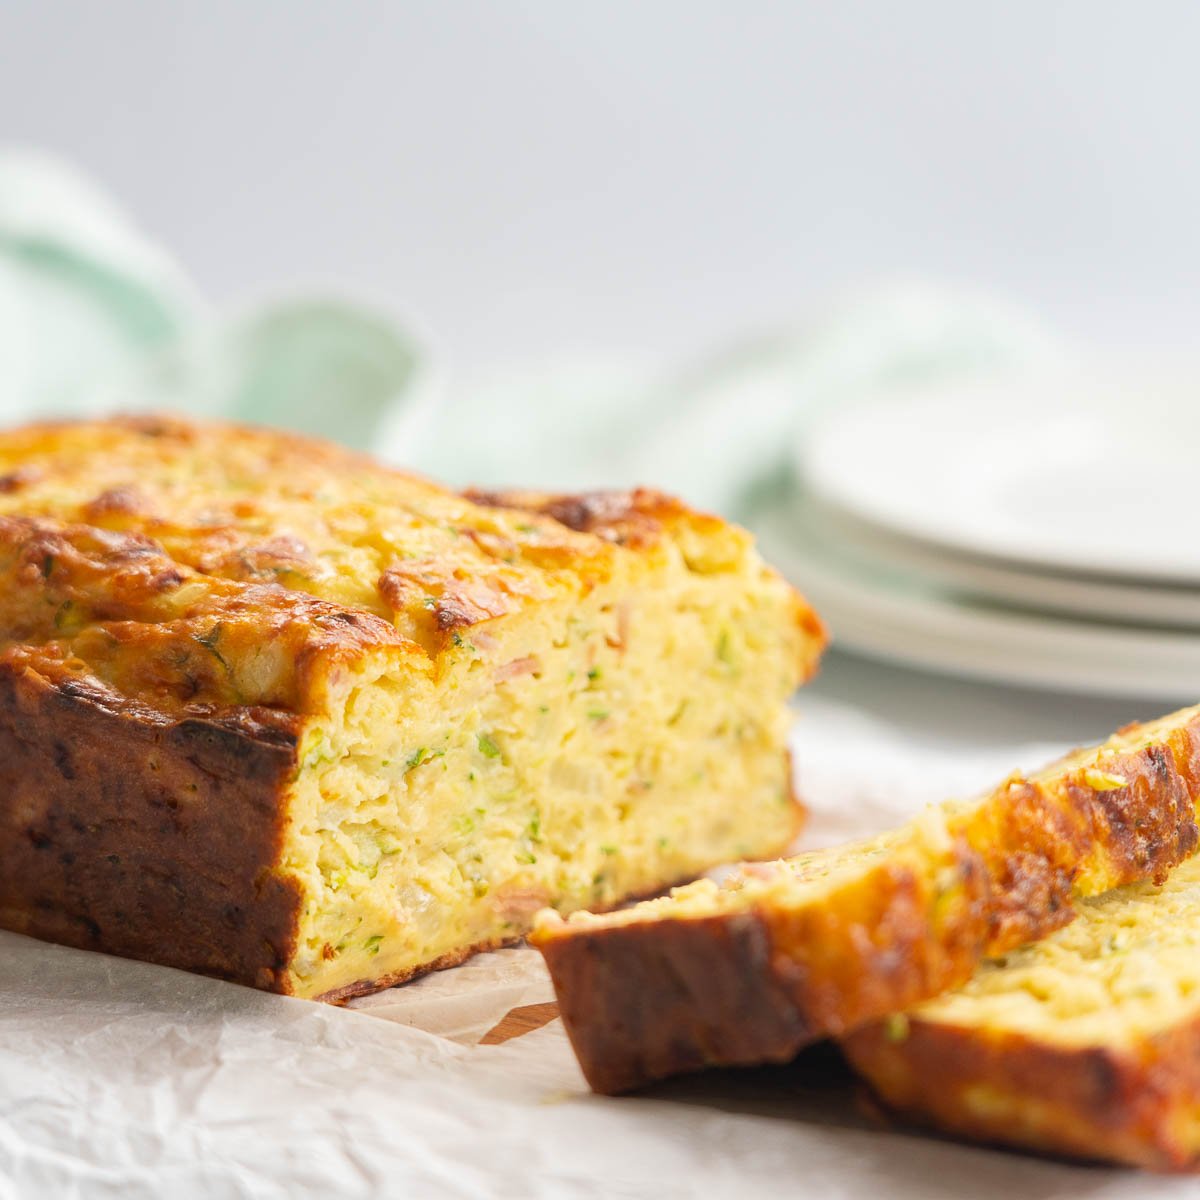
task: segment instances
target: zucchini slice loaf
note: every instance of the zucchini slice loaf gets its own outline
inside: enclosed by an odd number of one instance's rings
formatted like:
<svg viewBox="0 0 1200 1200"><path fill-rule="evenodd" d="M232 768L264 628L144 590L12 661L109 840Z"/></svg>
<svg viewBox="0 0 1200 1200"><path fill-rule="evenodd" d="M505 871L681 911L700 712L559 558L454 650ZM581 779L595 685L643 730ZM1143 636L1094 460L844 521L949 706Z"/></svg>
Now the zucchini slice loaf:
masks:
<svg viewBox="0 0 1200 1200"><path fill-rule="evenodd" d="M157 419L37 426L0 435L0 926L46 939L172 965L296 995L344 1000L523 935L540 907L606 906L660 889L735 856L780 853L798 829L785 746L788 695L814 668L824 633L805 602L760 560L747 533L650 491L577 497L459 495L323 443L273 432Z"/></svg>
<svg viewBox="0 0 1200 1200"><path fill-rule="evenodd" d="M1077 920L1052 936L985 963L963 989L856 1031L843 1042L848 1057L888 1107L957 1135L1043 1151L1164 1169L1194 1167L1200 1159L1200 859L1181 865L1161 886L1138 884L1080 904Z"/></svg>
<svg viewBox="0 0 1200 1200"><path fill-rule="evenodd" d="M567 920L546 912L532 936L549 967L566 1027L588 1082L599 1092L617 1092L702 1066L786 1061L808 1042L843 1033L966 982L982 958L1045 935L1072 919L1074 896L1095 895L1127 882L1160 878L1197 848L1196 798L1200 791L1200 710L1199 706L1122 732L1098 748L1078 751L1028 779L1014 775L984 798L933 807L907 826L871 841L740 868L721 885L703 879L666 897L603 916L579 912Z"/></svg>

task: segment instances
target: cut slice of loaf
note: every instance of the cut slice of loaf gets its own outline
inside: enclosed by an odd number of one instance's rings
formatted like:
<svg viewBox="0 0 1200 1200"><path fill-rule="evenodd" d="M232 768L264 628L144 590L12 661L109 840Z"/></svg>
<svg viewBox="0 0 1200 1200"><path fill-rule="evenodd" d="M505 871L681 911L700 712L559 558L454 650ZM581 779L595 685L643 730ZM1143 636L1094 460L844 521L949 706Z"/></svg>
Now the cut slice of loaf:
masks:
<svg viewBox="0 0 1200 1200"><path fill-rule="evenodd" d="M956 1135L1057 1153L1165 1169L1192 1167L1200 1160L1200 860L1192 859L1160 886L1140 883L1080 904L1078 920L1047 938L985 963L963 989L855 1031L843 1044L851 1061L889 1107Z"/></svg>
<svg viewBox="0 0 1200 1200"><path fill-rule="evenodd" d="M985 797L933 807L907 826L872 841L768 863L744 865L721 886L705 880L611 915L542 916L532 937L549 966L569 1035L590 1085L599 1092L620 1092L668 1075L712 1065L784 1061L806 1044L918 1003L966 981L985 954L999 953L1060 928L1073 916L1073 899L1139 880L1159 879L1197 848L1195 801L1200 788L1200 712L1197 706L1147 725L1128 727L1100 747L1075 752L1030 778L1014 775Z"/></svg>

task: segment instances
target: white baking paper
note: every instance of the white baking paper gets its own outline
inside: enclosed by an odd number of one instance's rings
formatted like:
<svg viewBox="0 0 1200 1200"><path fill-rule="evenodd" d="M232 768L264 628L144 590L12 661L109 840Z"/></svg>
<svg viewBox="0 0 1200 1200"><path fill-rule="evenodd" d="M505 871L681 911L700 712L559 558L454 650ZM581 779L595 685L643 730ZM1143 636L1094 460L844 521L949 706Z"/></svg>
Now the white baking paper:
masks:
<svg viewBox="0 0 1200 1200"><path fill-rule="evenodd" d="M260 993L162 968L51 946L0 933L0 1200L30 1197L529 1197L870 1197L931 1200L961 1196L992 1200L1200 1195L1200 1182L1049 1162L892 1132L873 1119L832 1057L819 1052L788 1068L710 1074L667 1083L639 1097L601 1098L588 1094L558 1020L498 1045L478 1044L511 1009L546 1003L552 994L536 953L520 949L492 955L342 1009ZM801 784L814 813L808 844L884 828L927 800L984 786L1016 765L1034 766L1056 747L1002 747L983 755L917 751L885 728L827 704L812 704L795 737Z"/></svg>

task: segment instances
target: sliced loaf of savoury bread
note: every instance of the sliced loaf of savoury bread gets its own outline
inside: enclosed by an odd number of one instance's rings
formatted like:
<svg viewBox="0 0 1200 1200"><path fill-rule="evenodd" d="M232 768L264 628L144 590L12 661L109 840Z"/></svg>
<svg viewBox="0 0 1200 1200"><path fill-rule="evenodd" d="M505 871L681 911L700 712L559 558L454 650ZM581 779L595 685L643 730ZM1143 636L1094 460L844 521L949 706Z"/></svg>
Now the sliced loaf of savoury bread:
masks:
<svg viewBox="0 0 1200 1200"><path fill-rule="evenodd" d="M1200 706L1146 724L1128 727L1100 746L1075 752L1033 776L1012 775L987 796L932 807L907 826L871 841L740 868L721 885L705 880L609 915L542 913L533 935L553 978L566 1028L589 1083L596 1091L617 1093L669 1075L708 1066L784 1061L811 1040L838 1035L964 984L982 959L1045 936L1072 920L1076 899L1136 881L1159 880L1197 848L1196 799L1200 791Z"/></svg>

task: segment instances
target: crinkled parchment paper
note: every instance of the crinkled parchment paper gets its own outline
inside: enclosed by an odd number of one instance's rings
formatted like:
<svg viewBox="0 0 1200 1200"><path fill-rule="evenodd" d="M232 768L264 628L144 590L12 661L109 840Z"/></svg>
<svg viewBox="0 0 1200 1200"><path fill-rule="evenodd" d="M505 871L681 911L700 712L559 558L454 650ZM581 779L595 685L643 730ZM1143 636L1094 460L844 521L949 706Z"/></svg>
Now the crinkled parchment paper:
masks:
<svg viewBox="0 0 1200 1200"><path fill-rule="evenodd" d="M589 1095L548 1002L553 997L536 953L521 949L494 954L341 1009L264 994L174 971L0 935L0 1200L16 1197L607 1197L745 1196L1015 1199L1200 1194L1197 1182L1028 1159L889 1131L856 1102L853 1086L832 1055L820 1051L787 1068L719 1073L671 1082L641 1096L612 1099ZM925 801L986 785L1017 764L1034 765L1055 748L1013 747L982 756L919 753L889 731L830 705L814 706L796 734L802 789L815 812L806 845L885 828Z"/></svg>

